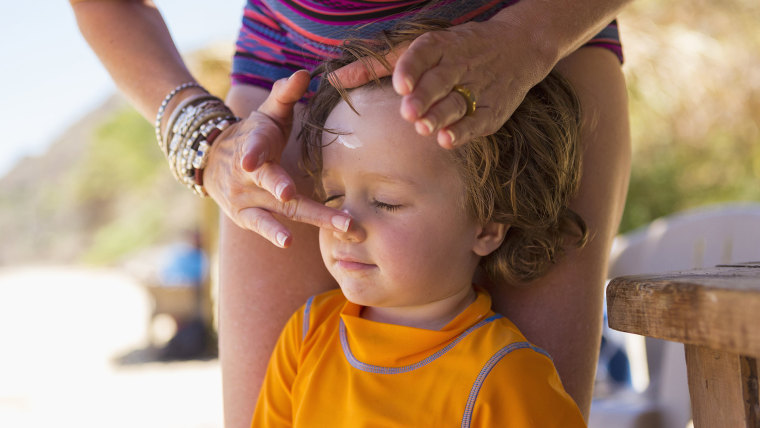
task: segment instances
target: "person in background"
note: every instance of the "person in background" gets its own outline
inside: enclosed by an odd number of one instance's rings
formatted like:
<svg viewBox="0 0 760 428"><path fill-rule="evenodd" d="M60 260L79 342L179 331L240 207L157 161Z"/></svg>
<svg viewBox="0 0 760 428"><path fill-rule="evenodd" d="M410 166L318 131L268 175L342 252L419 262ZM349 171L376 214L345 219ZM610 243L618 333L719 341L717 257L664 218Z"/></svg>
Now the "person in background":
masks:
<svg viewBox="0 0 760 428"><path fill-rule="evenodd" d="M159 273L159 282L161 286L168 287L190 287L201 288L208 274L208 260L202 246L200 231L195 231L191 233L187 233L188 239L182 242L174 244L168 248L167 257Z"/></svg>
<svg viewBox="0 0 760 428"><path fill-rule="evenodd" d="M298 146L291 141L291 129L304 106L297 101L310 82L300 68L310 69L333 55L346 37L370 38L423 8L432 9L454 25L445 31L431 32L389 54L394 90L402 96L399 114L423 136L434 135L442 147L451 147L496 131L511 115L529 90L555 69L576 89L583 113L581 137L584 170L578 193L569 206L585 219L590 234L586 247L572 251L528 287L492 287L493 307L521 326L522 334L551 354L564 385L585 416L589 410L600 339L603 291L607 257L622 214L630 169L630 140L616 16L628 0L486 1L445 1L321 2L301 0L249 0L246 5L232 70L233 84L225 102L209 97L186 68L157 9L149 0L71 0L80 30L120 88L144 116L156 124L158 141L178 179L199 194L209 193L224 213L220 234L220 346L226 426L247 427L274 343L289 316L307 297L336 286L318 253L318 227L335 231L347 231L351 220L347 214L312 201L314 183L298 169ZM361 67L349 67L335 74L345 87L359 86L368 80ZM289 75L292 81L285 90L271 92L270 84Z"/></svg>
<svg viewBox="0 0 760 428"><path fill-rule="evenodd" d="M158 352L159 358L168 360L207 357L213 354L213 336L210 324L204 315L205 287L208 276L208 259L203 249L201 232L196 230L186 233L185 241L174 244L167 248L166 256L158 273L158 287L150 287L149 292L153 295L155 308L162 310L173 308L167 312L176 324L176 333ZM167 294L160 289L167 287L175 290Z"/></svg>

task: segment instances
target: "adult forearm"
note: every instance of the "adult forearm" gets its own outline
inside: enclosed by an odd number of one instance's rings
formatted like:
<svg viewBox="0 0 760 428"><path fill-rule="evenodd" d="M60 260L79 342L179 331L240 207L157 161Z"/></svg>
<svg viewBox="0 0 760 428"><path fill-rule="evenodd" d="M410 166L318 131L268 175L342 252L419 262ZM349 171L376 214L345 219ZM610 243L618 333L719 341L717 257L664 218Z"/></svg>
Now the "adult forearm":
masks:
<svg viewBox="0 0 760 428"><path fill-rule="evenodd" d="M72 1L72 5L81 33L104 65L121 91L127 96L142 115L152 121L164 96L180 83L193 80L178 52L160 13L150 1Z"/></svg>
<svg viewBox="0 0 760 428"><path fill-rule="evenodd" d="M514 5L504 9L497 14L491 19L503 22L511 26L517 26L523 29L529 36L529 43L535 46L539 55L552 66L578 49L606 26L615 18L622 8L633 0L524 0Z"/></svg>

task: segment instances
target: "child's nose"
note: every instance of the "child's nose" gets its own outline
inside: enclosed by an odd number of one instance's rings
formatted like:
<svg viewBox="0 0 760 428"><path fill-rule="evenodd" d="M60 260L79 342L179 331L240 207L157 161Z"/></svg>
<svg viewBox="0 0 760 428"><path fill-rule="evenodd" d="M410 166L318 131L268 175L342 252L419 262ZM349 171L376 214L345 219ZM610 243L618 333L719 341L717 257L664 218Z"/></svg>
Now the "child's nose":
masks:
<svg viewBox="0 0 760 428"><path fill-rule="evenodd" d="M366 238L366 231L362 224L360 216L357 216L358 213L353 212L345 206L341 210L351 217L349 228L346 232L338 231L334 231L333 234L337 240L351 242L363 242Z"/></svg>

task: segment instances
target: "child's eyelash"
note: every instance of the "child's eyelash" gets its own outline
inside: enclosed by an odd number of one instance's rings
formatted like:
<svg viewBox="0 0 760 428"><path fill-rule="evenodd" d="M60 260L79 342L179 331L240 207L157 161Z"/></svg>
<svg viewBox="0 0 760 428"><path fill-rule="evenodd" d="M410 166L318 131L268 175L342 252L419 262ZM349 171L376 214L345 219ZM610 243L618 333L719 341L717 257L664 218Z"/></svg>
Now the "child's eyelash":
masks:
<svg viewBox="0 0 760 428"><path fill-rule="evenodd" d="M391 212L395 211L401 208L401 205L390 204L373 199L371 203L374 207L382 209ZM323 204L327 204L335 200L342 198L345 195L339 194L328 196L323 200Z"/></svg>
<svg viewBox="0 0 760 428"><path fill-rule="evenodd" d="M323 204L326 204L330 202L343 196L344 195L337 194L339 195L334 195L328 196L324 199Z"/></svg>
<svg viewBox="0 0 760 428"><path fill-rule="evenodd" d="M375 207L386 210L392 212L397 210L401 208L401 205L395 205L389 204L375 200L373 200L372 203Z"/></svg>

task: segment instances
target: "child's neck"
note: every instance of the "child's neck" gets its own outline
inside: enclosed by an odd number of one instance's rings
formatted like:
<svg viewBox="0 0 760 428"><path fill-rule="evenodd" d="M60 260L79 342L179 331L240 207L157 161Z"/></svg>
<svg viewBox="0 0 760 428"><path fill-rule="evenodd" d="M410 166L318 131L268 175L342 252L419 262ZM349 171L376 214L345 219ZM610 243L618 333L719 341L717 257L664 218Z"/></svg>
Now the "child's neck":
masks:
<svg viewBox="0 0 760 428"><path fill-rule="evenodd" d="M360 316L362 318L383 323L401 325L431 330L440 330L470 305L476 298L476 293L473 287L469 285L457 293L444 299L416 306L384 307L373 307L367 306L363 307Z"/></svg>

